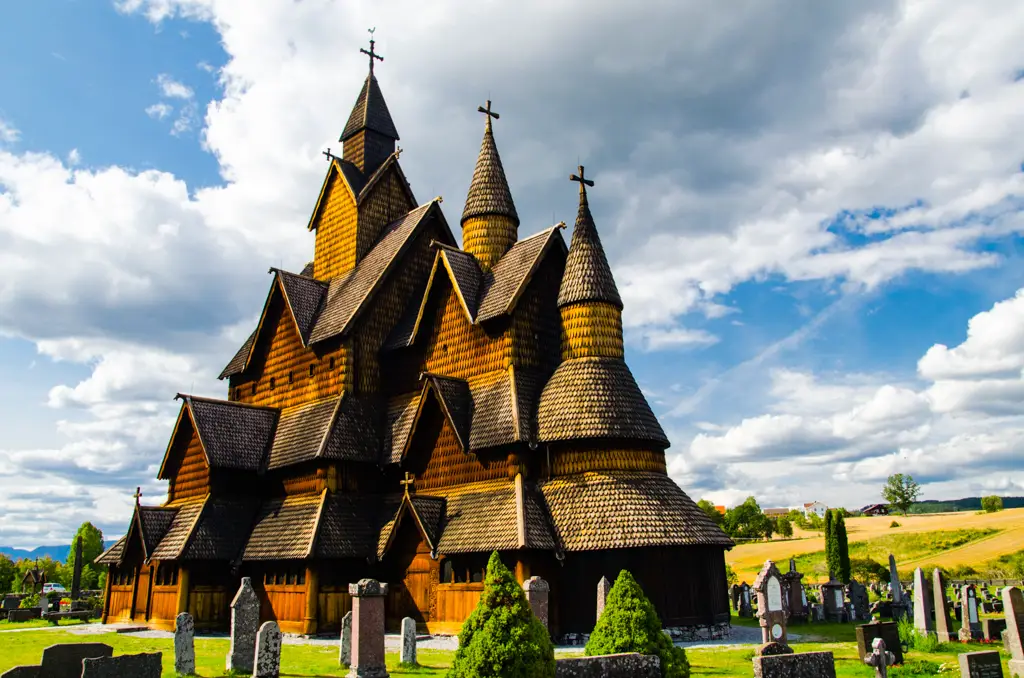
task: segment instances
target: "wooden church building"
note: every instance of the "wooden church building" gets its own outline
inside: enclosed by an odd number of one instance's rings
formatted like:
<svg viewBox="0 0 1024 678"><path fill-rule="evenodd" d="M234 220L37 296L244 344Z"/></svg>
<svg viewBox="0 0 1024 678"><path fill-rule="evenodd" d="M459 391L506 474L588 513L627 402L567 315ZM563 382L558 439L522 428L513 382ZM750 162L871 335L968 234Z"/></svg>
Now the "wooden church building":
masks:
<svg viewBox="0 0 1024 678"><path fill-rule="evenodd" d="M409 615L430 632L456 632L481 597L486 559L496 550L521 581L536 574L550 582L552 633L589 632L595 623L596 585L630 569L655 604L666 627L708 627L729 622L724 553L733 544L666 473L667 438L624 360L620 298L588 204L586 179L578 168L579 208L568 248L558 223L521 240L521 225L495 143L488 101L483 141L461 217L461 249L437 199L418 203L399 163L399 136L373 71L373 41L368 74L341 135L342 156L332 156L307 226L316 240L313 260L299 273L274 269L258 325L221 373L229 388L224 400L178 394L181 407L157 477L168 482L168 499L160 506L136 504L128 532L98 560L109 565L103 621L135 621L172 629L176 614L188 610L200 627L224 627L241 577L250 577L263 602L262 618L276 620L285 632L308 634L337 628L351 604L346 585L369 576L391 584L386 609L390 628Z"/></svg>

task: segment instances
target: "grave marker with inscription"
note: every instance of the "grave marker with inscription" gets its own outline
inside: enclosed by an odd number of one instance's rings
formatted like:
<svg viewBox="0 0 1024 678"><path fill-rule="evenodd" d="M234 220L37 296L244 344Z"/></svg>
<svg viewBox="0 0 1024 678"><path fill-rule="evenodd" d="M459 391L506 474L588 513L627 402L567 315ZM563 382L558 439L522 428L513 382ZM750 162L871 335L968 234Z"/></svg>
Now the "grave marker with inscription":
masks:
<svg viewBox="0 0 1024 678"><path fill-rule="evenodd" d="M1000 656L998 651L979 651L959 654L959 665L962 678L1002 678L1003 674Z"/></svg>
<svg viewBox="0 0 1024 678"><path fill-rule="evenodd" d="M786 654L794 652L788 646L786 628L788 615L784 601L782 587L782 576L773 561L768 559L755 580L753 588L757 595L759 623L762 629L762 644L761 653Z"/></svg>

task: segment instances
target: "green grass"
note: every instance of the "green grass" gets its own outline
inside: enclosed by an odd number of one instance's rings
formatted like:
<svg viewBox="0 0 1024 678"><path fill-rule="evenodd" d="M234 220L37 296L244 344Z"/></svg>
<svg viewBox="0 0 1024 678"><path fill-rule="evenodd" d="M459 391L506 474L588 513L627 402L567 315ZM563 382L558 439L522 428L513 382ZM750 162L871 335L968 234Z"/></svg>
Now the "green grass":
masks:
<svg viewBox="0 0 1024 678"><path fill-rule="evenodd" d="M11 623L5 620L0 620L0 631L5 631L26 628L44 628L53 626L50 622L40 619L27 620L29 621ZM84 622L80 620L59 620L57 625L62 626L75 626L84 624L90 622Z"/></svg>
<svg viewBox="0 0 1024 678"><path fill-rule="evenodd" d="M173 640L140 638L110 633L85 635L59 631L27 631L19 633L0 633L0 673L16 665L37 663L44 648L52 644L75 642L102 642L113 646L116 654L159 651L163 653L164 676L173 677ZM835 655L837 678L872 678L874 671L860 662L856 654L854 625L830 624L792 625L793 632L802 634L802 641L793 645L797 652L830 651ZM694 676L723 676L748 678L752 673L753 646L695 648L687 650ZM327 645L285 645L282 655L282 676L344 676L347 672L337 665L337 644ZM939 646L936 651L925 654L912 650L907 656L907 666L889 674L895 678L914 678L932 674L913 671L915 662L922 660L933 665L957 668L957 653L987 649L998 649L1000 645L951 643ZM443 676L454 655L452 651L420 650L418 654L422 666L418 668L399 667L397 653L387 654L388 669L392 676ZM198 676L225 676L224 662L229 640L221 638L197 638L196 643ZM733 619L736 626L756 626L756 619ZM1003 652L1004 670L1008 676L1005 664L1008 656ZM804 642L816 638L822 642Z"/></svg>
<svg viewBox="0 0 1024 678"><path fill-rule="evenodd" d="M909 533L896 533L851 543L849 548L851 560L868 559L887 566L889 554L894 555L898 563L936 556L997 534L1000 530L990 528ZM812 580L827 579L824 550L796 556L797 570L809 575ZM901 578L909 574L901 572Z"/></svg>

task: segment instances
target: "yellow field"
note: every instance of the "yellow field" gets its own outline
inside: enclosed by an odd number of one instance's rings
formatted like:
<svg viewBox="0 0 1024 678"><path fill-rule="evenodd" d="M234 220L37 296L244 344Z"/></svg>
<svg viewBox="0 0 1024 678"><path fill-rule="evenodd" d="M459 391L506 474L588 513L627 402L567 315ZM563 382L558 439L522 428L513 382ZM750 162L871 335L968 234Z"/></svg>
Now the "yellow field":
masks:
<svg viewBox="0 0 1024 678"><path fill-rule="evenodd" d="M979 564L1005 554L1024 549L1024 507L987 514L969 512L947 513L901 516L882 516L845 519L849 543L901 533L990 528L1002 530L998 534L943 553L912 561L899 561L900 570L927 563L944 567ZM768 558L775 560L782 571L788 570L788 559L792 556L824 550L823 533L806 532L794 527L794 540L750 543L739 545L726 554L726 560L736 573L739 580L751 582ZM901 524L899 528L888 527L894 519Z"/></svg>

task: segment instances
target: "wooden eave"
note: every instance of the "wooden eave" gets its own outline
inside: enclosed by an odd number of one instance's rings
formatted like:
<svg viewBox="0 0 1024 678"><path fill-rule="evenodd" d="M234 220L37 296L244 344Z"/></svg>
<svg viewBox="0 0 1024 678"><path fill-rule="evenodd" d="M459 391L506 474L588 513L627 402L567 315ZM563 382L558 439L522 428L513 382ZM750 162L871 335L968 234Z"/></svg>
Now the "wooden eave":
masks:
<svg viewBox="0 0 1024 678"><path fill-rule="evenodd" d="M418 528L432 555L436 553L436 546L430 536L409 494L404 494L396 514L384 546L378 553L378 559L381 559L390 549L397 534L406 511L411 512L415 519Z"/></svg>
<svg viewBox="0 0 1024 678"><path fill-rule="evenodd" d="M439 404L442 412L455 433L456 437L463 452L468 452L468 440L464 440L445 399L434 382L434 378L448 379L452 378L426 372L422 372L419 379L424 382L414 418L408 434L403 444L401 455L403 459L407 453L416 432L423 410L426 405L428 392L432 391L435 398Z"/></svg>
<svg viewBox="0 0 1024 678"><path fill-rule="evenodd" d="M546 229L545 242L541 250L535 258L530 268L517 287L505 308L503 315L511 315L525 290L528 286L537 270L548 255L552 242L560 242L563 252L567 254L568 250L562 237L554 238L555 234L566 227L564 221L560 223ZM541 232L531 237L542 237L545 231Z"/></svg>
<svg viewBox="0 0 1024 678"><path fill-rule="evenodd" d="M313 211L307 226L308 231L314 230L314 224L321 211L326 193L329 184L333 173L339 174L354 203L358 203L358 199L357 195L348 181L340 166L340 160L335 156L328 168L323 182Z"/></svg>
<svg viewBox="0 0 1024 678"><path fill-rule="evenodd" d="M358 208L372 193L373 189L390 168L394 166L400 180L400 184L409 201L413 206L418 204L412 192L411 187L399 164L398 159L400 151L396 150L380 165L368 179L365 185L358 194L353 197Z"/></svg>
<svg viewBox="0 0 1024 678"><path fill-rule="evenodd" d="M266 318L272 302L275 291L279 291L285 303L286 309L292 320L297 334L303 347L308 349L309 341L304 337L283 283L278 269L272 268L268 271L274 274L274 279L265 301L251 346L243 367L238 374L243 374L249 369L252 358L262 337Z"/></svg>
<svg viewBox="0 0 1024 678"><path fill-rule="evenodd" d="M187 399L183 398L182 405L166 449L165 453L157 478L159 480L169 480L169 477L165 475L167 464L169 460L171 452L178 434L184 414L188 405ZM189 413L189 420L195 430L195 423ZM207 456L207 464L209 460ZM204 455L206 454L204 449Z"/></svg>
<svg viewBox="0 0 1024 678"><path fill-rule="evenodd" d="M202 507L197 513L192 523L187 532L186 538L183 540L182 545L175 555L175 559L179 559L186 551L194 535L196 529L210 500L211 496L208 492L201 501Z"/></svg>
<svg viewBox="0 0 1024 678"><path fill-rule="evenodd" d="M321 527L322 516L325 508L328 490L325 488L321 491L321 495L316 515L314 519L314 525L306 553L305 558L312 558L315 550Z"/></svg>

